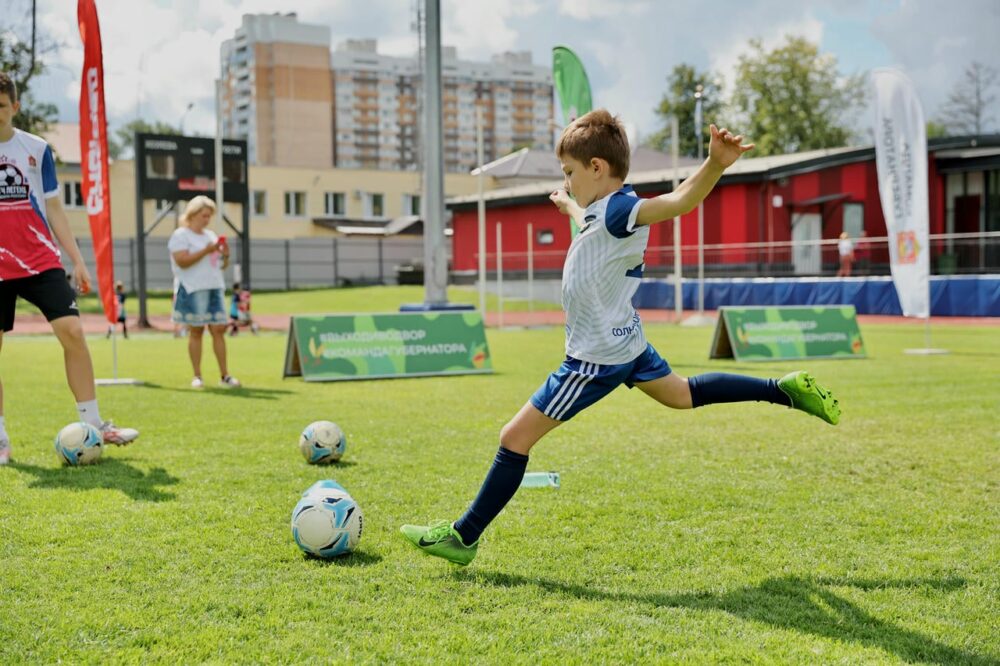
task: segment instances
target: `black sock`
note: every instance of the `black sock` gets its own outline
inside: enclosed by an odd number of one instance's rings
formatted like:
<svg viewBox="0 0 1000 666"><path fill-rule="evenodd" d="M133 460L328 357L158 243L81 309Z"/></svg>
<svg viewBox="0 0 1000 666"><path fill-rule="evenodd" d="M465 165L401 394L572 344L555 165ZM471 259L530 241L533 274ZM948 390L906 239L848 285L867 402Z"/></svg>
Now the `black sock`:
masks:
<svg viewBox="0 0 1000 666"><path fill-rule="evenodd" d="M464 544L469 545L475 543L486 528L512 498L522 481L529 457L509 450L501 446L477 496L463 516L454 523L454 527L461 537Z"/></svg>
<svg viewBox="0 0 1000 666"><path fill-rule="evenodd" d="M791 399L778 387L776 379L761 379L748 376L724 373L705 373L688 379L692 400L692 406L696 408L707 404L752 401L763 401L791 407Z"/></svg>

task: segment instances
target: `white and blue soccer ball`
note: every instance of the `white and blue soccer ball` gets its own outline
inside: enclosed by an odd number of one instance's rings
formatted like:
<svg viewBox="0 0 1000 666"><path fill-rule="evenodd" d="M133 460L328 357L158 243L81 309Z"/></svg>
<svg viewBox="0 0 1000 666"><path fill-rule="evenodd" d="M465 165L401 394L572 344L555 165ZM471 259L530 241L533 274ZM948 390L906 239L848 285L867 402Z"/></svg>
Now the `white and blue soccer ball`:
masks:
<svg viewBox="0 0 1000 666"><path fill-rule="evenodd" d="M299 441L299 448L304 458L311 464L326 464L338 461L344 454L346 447L346 437L340 427L329 421L317 421L308 425L301 434Z"/></svg>
<svg viewBox="0 0 1000 666"><path fill-rule="evenodd" d="M63 427L55 438L54 444L57 455L64 464L75 466L92 464L98 461L103 453L104 447L103 436L97 428L90 424L82 422L76 422Z"/></svg>
<svg viewBox="0 0 1000 666"><path fill-rule="evenodd" d="M301 550L310 555L326 559L353 552L361 538L363 522L362 512L356 501L336 482L318 482L308 489L296 505L291 515L291 526L293 538ZM333 485L322 486L326 483Z"/></svg>

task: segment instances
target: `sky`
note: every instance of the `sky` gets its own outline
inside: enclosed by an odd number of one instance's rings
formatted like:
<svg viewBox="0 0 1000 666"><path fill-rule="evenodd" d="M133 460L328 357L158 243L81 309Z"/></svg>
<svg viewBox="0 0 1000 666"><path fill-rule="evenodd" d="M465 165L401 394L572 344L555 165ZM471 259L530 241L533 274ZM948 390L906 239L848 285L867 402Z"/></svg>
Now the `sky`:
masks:
<svg viewBox="0 0 1000 666"><path fill-rule="evenodd" d="M644 136L662 128L654 110L667 87L667 77L679 62L721 73L725 84L731 87L737 61L754 37L773 49L789 35L804 36L835 58L841 75L861 74L877 66L900 66L915 83L927 118L938 116L943 103L972 60L1000 67L1000 0L765 0L636 0L441 0L442 44L455 46L460 59L486 61L495 53L530 50L535 64L550 65L553 45L569 45L581 58L590 78L595 106L605 106ZM137 117L179 125L188 133L214 134L214 79L218 76L219 44L234 35L244 13L296 12L301 22L323 24L331 28L331 47L348 38L377 38L380 53L414 56L418 44L414 27L417 0L281 0L96 0L102 29L108 121L113 129ZM82 60L74 0L37 0L39 36L58 46L44 57L50 71L31 83L35 98L58 105L61 122L76 122ZM30 0L3 0L7 6L0 25L30 36ZM991 131L999 131L1000 109L994 109ZM860 129L867 122L864 114L854 121Z"/></svg>

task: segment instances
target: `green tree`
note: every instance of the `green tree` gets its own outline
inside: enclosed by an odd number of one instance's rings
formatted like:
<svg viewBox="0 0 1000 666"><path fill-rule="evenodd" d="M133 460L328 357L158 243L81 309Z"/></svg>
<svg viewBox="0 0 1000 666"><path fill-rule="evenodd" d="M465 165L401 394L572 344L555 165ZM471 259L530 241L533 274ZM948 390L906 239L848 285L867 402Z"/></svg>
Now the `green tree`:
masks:
<svg viewBox="0 0 1000 666"><path fill-rule="evenodd" d="M6 72L13 80L17 86L21 107L13 123L20 129L35 134L43 134L56 119L58 112L56 105L34 101L30 89L30 83L33 77L42 74L45 70L44 62L39 56L52 50L52 45L44 45L36 49L36 57L32 63L31 44L20 39L11 29L0 26L0 69Z"/></svg>
<svg viewBox="0 0 1000 666"><path fill-rule="evenodd" d="M948 129L946 125L940 122L931 120L926 122L926 136L929 140L931 138L944 137L949 135Z"/></svg>
<svg viewBox="0 0 1000 666"><path fill-rule="evenodd" d="M698 130L694 127L696 102L695 93L698 85L702 86L703 149L707 155L707 128L709 123L715 122L724 106L721 90L722 84L722 77L711 72L699 72L691 65L682 63L675 66L667 80L668 88L655 111L666 125L646 139L645 144L658 150L669 151L671 138L670 117L677 115L679 130L679 152L681 156L696 157L698 150Z"/></svg>
<svg viewBox="0 0 1000 666"><path fill-rule="evenodd" d="M801 37L788 36L785 43L772 51L766 51L760 40L750 40L751 52L739 58L732 105L747 119L742 132L757 145L754 155L761 156L843 146L852 139L853 133L849 121L852 111L861 105L864 94L864 78L860 75L843 77L838 73L836 59L831 55L819 53L818 46Z"/></svg>
<svg viewBox="0 0 1000 666"><path fill-rule="evenodd" d="M981 134L989 127L993 117L990 112L997 97L992 93L997 83L998 73L996 69L978 62L973 62L966 68L963 79L957 82L942 108L942 119L939 121L955 134Z"/></svg>
<svg viewBox="0 0 1000 666"><path fill-rule="evenodd" d="M161 121L155 121L151 123L141 119L136 119L115 130L113 134L109 133L108 141L109 145L108 151L111 159L130 158L134 152L134 137L137 132L172 135L181 135L180 129Z"/></svg>

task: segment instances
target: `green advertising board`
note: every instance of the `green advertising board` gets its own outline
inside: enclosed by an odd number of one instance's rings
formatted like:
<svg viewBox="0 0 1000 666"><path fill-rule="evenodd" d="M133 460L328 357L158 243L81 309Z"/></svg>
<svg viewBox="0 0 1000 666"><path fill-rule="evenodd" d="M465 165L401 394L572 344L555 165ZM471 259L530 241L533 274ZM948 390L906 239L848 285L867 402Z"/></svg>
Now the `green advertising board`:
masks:
<svg viewBox="0 0 1000 666"><path fill-rule="evenodd" d="M380 314L320 315L292 316L286 352L284 377L301 376L307 381L324 381L480 373L493 372L481 315L475 311L458 312L423 312Z"/></svg>
<svg viewBox="0 0 1000 666"><path fill-rule="evenodd" d="M834 358L853 359L865 357L865 349L858 325L854 305L826 307L721 307L709 358L733 358L737 360L758 361L813 358Z"/></svg>

